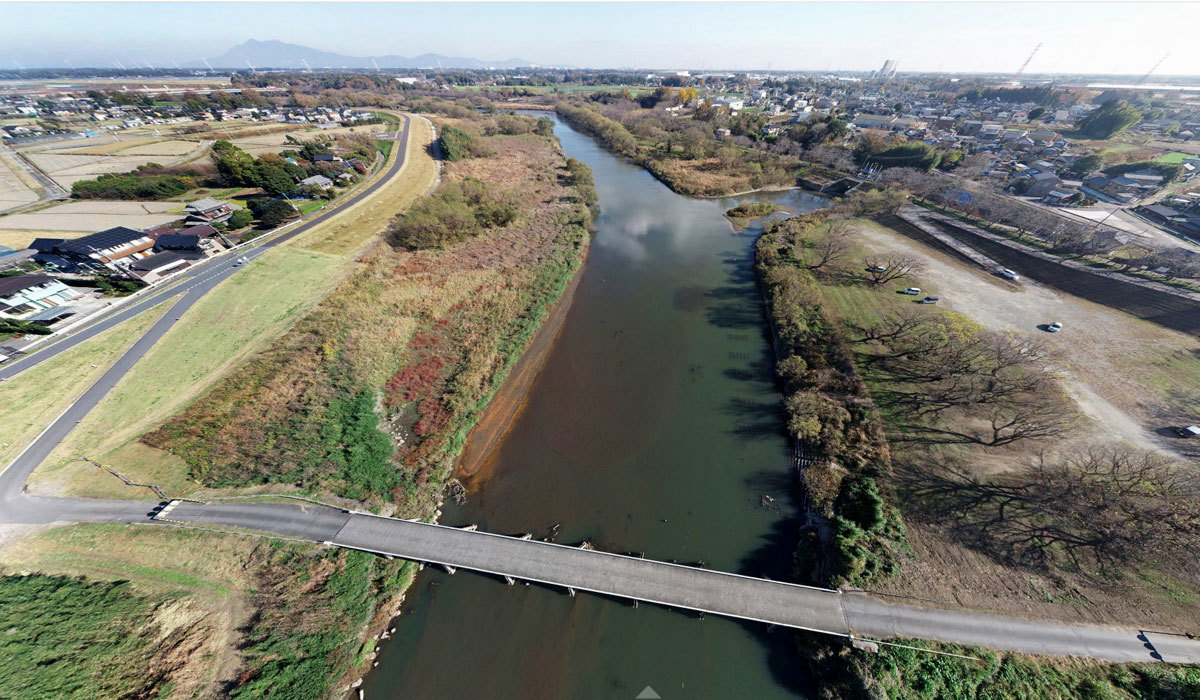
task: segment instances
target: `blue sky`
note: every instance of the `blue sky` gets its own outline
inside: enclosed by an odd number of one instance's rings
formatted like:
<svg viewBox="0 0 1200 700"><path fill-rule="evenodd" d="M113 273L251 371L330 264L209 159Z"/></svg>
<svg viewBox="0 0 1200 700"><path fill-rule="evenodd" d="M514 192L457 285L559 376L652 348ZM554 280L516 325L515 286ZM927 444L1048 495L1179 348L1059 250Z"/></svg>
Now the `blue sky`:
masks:
<svg viewBox="0 0 1200 700"><path fill-rule="evenodd" d="M1015 71L1039 42L1045 44L1028 68L1030 72L1144 73L1170 49L1175 49L1159 70L1160 74L1200 74L1200 55L1183 36L1200 26L1200 3L1108 2L1032 3L666 3L524 4L490 3L435 4L359 3L19 3L2 5L6 21L0 29L0 62L4 67L86 65L166 65L219 55L244 39L276 39L349 55L415 55L429 52L493 60L520 58L539 63L588 67L782 69L874 69L887 58L897 59L901 70Z"/></svg>

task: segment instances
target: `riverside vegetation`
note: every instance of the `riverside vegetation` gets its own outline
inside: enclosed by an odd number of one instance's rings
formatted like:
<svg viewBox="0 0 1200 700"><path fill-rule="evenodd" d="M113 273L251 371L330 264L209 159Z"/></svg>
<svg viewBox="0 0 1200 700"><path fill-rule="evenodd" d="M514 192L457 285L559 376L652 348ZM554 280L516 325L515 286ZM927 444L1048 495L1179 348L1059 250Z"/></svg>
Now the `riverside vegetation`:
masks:
<svg viewBox="0 0 1200 700"><path fill-rule="evenodd" d="M885 216L905 201L901 192L870 192L825 210L767 225L755 254L781 351L777 369L784 389L788 428L808 458L801 472L801 492L808 510L795 560L797 577L806 583L880 587L913 559L901 515L922 520L922 538L968 539L972 547L997 557L1014 572L1051 572L1085 595L1092 577L1104 577L1101 586L1129 586L1120 572L1126 563L1186 580L1187 552L1197 545L1195 490L1180 467L1157 455L1108 444L1074 445L1065 450L1048 449L1047 441L1072 437L1079 423L1078 412L1051 369L1051 352L1035 338L989 332L956 313L913 305L883 283L913 279L920 274L921 261L897 255L862 258L853 238L853 217ZM1200 690L1198 669L1049 661L976 649L948 649L980 658L978 662L886 647L876 655L860 655L803 635L803 652L817 674L831 682L821 690L826 697L1005 697L1074 698L1190 697ZM1040 453L1033 467L1005 474L980 476L971 465L976 461ZM951 531L930 532L924 525L938 513L955 523Z"/></svg>
<svg viewBox="0 0 1200 700"><path fill-rule="evenodd" d="M227 490L253 486L364 501L378 511L409 517L433 517L453 464L469 430L583 262L589 240L595 193L586 165L565 159L552 134L535 119L505 115L504 119L472 113L438 124L459 130L470 144L470 153L446 165L441 187L394 220L382 239L360 257L361 264L328 297L286 333L141 440L146 447L178 454L195 483ZM227 692L234 697L323 698L351 672L369 667L374 641L368 634L388 621L417 567L408 563L296 543L262 542L244 557L221 544L227 537L207 534L191 548L218 547L225 557L240 558L244 587L226 596L253 612L243 618ZM150 628L159 598L119 585L113 593L124 601L112 610L135 629ZM177 695L173 681L185 673L207 677L190 688L215 686L210 653L197 653L159 675L159 697ZM166 652L133 636L117 653L157 659ZM70 632L39 617L29 630L47 641ZM145 687L126 684L105 697L143 697ZM96 697L88 687L59 697ZM132 537L145 529L121 527L117 537ZM183 534L154 532L141 539L167 538Z"/></svg>
<svg viewBox="0 0 1200 700"><path fill-rule="evenodd" d="M941 311L918 332L887 337L890 331L912 328L914 316L885 284L920 275L922 261L904 256L873 257L852 272L859 251L847 222L857 217L886 217L909 200L900 178L890 178L892 187L862 192L828 210L767 224L756 248L756 266L778 342L778 372L785 395L785 416L804 465L798 487L807 517L799 529L794 565L797 581L821 585L882 586L913 559L899 502L914 496L908 481L915 445L941 442L935 453L956 455L1020 449L1075 430L1077 413L1054 378L1019 351L1040 349L985 331L960 315ZM1140 453L1098 446L1036 466L1021 483L974 481L978 488L996 493L1080 493L1069 505L1031 497L998 539L1030 545L1012 550L1015 566L1064 572L1084 561L1093 564L1137 555L1141 519L1127 516L1148 505L1147 518L1170 513L1167 546L1150 554L1177 562L1195 534L1193 508L1185 508L1191 491L1174 466ZM1197 669L1070 662L918 642L914 644L977 656L973 661L885 647L879 654L863 656L813 635L797 635L798 649L816 676L829 680L818 691L825 697L1094 697L1098 698L1193 697L1200 687ZM693 158L675 144L695 120L674 120L670 131L656 132L642 120L651 116L611 94L588 103L558 103L558 114L611 151L635 161L680 194L726 193L771 182L757 178L733 184L718 159L701 166L698 160L726 143L708 127L691 134ZM1105 543L1077 526L1106 502L1104 523L1125 534ZM818 139L807 154L845 171L854 165L851 152L832 153ZM756 143L756 152L745 151L747 163L786 162ZM984 514L970 517L967 532L988 532ZM1045 541L1035 529L1043 518L1050 518ZM1169 493L1169 504L1154 503L1150 493ZM960 361L945 372L935 366L954 357ZM946 157L921 151L912 160ZM911 410L922 401L932 403L928 410ZM892 172L919 173L905 167Z"/></svg>

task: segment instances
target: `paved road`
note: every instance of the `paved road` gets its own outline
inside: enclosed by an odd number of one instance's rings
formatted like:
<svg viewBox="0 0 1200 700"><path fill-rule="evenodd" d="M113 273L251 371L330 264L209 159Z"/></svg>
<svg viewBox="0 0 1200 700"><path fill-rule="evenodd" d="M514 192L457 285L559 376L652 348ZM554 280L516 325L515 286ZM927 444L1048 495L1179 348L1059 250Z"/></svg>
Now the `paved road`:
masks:
<svg viewBox="0 0 1200 700"><path fill-rule="evenodd" d="M240 269L233 267L234 255L222 255L196 265L172 279L172 285L155 291L147 290L139 299L106 314L66 337L46 346L41 346L29 354L0 366L0 380L7 379L52 357L181 293L197 293L200 297ZM340 208L321 213L290 228L286 232L238 250L237 256L252 260L269 250L304 233L352 203L377 191L399 172L405 162L411 119L404 116L404 126L397 134L399 152L396 160L384 175L370 185L354 194Z"/></svg>
<svg viewBox="0 0 1200 700"><path fill-rule="evenodd" d="M1175 634L1016 619L975 612L891 604L867 595L827 590L486 533L380 517L320 506L236 501L209 504L177 503L164 516L155 511L156 502L34 497L23 492L29 474L194 302L233 271L230 260L221 263L196 272L185 284L153 295L159 301L183 292L183 297L0 475L0 522L27 523L68 522L159 522L155 517L195 526L233 527L571 588L789 627L873 638L913 637L1039 654L1084 656L1113 661L1164 661L1200 664L1200 642ZM95 324L108 327L120 322L117 318L153 300L149 298ZM269 243L273 246L304 231L311 222ZM402 160L377 184L358 195L364 196L396 173ZM264 245L246 256L260 254L270 246ZM63 349L56 346L46 351L50 357Z"/></svg>
<svg viewBox="0 0 1200 700"><path fill-rule="evenodd" d="M1200 663L1200 641L1172 633L1026 620L964 610L893 604L862 593L845 593L494 534L312 506L180 503L165 517L181 523L267 530L288 536L407 559L646 602L801 629L878 639L910 637L1036 654L1089 657L1118 662L1153 662Z"/></svg>
<svg viewBox="0 0 1200 700"><path fill-rule="evenodd" d="M234 265L234 255L216 257L197 266L182 276L183 281L168 288L150 292L143 298L109 314L50 346L0 367L0 380L14 376L172 297L184 295L90 387L58 417L0 474L0 520L11 522L34 522L116 520L144 517L147 507L145 503L131 506L131 502L66 499L31 498L24 493L24 485L33 471L124 376L174 325L187 310L212 289L242 268ZM307 231L340 208L302 223L269 240L240 250L236 257L252 260L264 254L270 249ZM378 190L399 172L405 161L411 119L404 117L404 126L397 134L399 152L396 160L383 176L347 200L348 205Z"/></svg>

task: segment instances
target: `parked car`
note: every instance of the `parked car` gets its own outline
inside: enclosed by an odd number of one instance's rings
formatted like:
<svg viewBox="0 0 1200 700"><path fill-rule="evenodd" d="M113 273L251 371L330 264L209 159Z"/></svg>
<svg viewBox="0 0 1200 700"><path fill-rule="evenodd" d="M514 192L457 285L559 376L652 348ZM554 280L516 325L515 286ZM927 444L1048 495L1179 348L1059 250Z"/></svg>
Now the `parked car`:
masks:
<svg viewBox="0 0 1200 700"><path fill-rule="evenodd" d="M886 272L887 268L883 266L877 265L866 268L868 272Z"/></svg>
<svg viewBox="0 0 1200 700"><path fill-rule="evenodd" d="M1051 333L1056 333L1062 329L1063 325L1061 322L1056 321L1047 325L1046 330Z"/></svg>
<svg viewBox="0 0 1200 700"><path fill-rule="evenodd" d="M922 291L920 288L912 287L901 290L900 294L911 295L918 295L922 293Z"/></svg>
<svg viewBox="0 0 1200 700"><path fill-rule="evenodd" d="M1010 269L1005 268L1000 271L1000 275L1005 278L1011 280L1015 281L1019 280L1019 276L1015 272Z"/></svg>
<svg viewBox="0 0 1200 700"><path fill-rule="evenodd" d="M1176 427L1173 429L1178 436L1186 438L1193 438L1200 437L1200 427L1193 425L1191 426L1186 426Z"/></svg>
<svg viewBox="0 0 1200 700"><path fill-rule="evenodd" d="M935 304L939 301L939 297L935 296L927 296L920 300L919 299L919 303L924 304Z"/></svg>

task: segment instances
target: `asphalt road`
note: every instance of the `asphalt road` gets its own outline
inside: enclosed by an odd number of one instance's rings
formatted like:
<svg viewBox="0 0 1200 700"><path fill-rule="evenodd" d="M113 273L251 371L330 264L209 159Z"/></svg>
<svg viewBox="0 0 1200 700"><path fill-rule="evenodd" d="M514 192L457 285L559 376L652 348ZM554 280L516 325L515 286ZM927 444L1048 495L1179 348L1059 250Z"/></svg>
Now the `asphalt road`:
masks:
<svg viewBox="0 0 1200 700"><path fill-rule="evenodd" d="M1147 662L1200 663L1200 642L1177 633L1022 619L966 610L890 603L863 593L845 593L513 537L315 506L180 503L165 516L172 521L197 526L211 525L269 531L302 539L429 563L684 609L838 635L880 639L908 637L1042 655L1083 656L1115 662Z"/></svg>
<svg viewBox="0 0 1200 700"><path fill-rule="evenodd" d="M62 520L80 521L145 519L146 503L71 499L33 498L24 493L24 485L33 471L124 376L174 325L187 310L212 289L242 268L235 265L235 258L255 259L271 249L309 230L341 208L301 223L273 238L240 250L234 255L219 256L196 266L181 276L182 281L170 287L148 293L145 297L109 314L67 337L34 353L0 366L0 380L6 379L37 365L177 295L184 295L90 387L43 431L0 475L0 522L52 522ZM347 206L376 191L397 175L404 165L411 121L405 116L404 127L397 134L398 157L382 177L347 200Z"/></svg>
<svg viewBox="0 0 1200 700"><path fill-rule="evenodd" d="M322 506L238 501L203 504L180 502L160 518L185 525L244 529L605 594L790 627L872 638L911 637L1040 654L1089 657L1122 662L1159 660L1200 664L1200 642L1179 634L1019 619L963 610L892 604L864 594L832 591L486 533L387 518ZM236 270L228 258L194 271L185 283L152 295L76 334L89 337L173 295L184 294L134 345L0 474L0 523L85 522L155 522L161 502L30 497L23 489L29 475L193 303ZM249 258L307 230L315 219L245 254ZM366 196L397 173L402 158L379 181L356 196ZM56 345L27 359L39 362L66 348ZM407 144L407 119L402 139Z"/></svg>
<svg viewBox="0 0 1200 700"><path fill-rule="evenodd" d="M377 191L399 172L404 165L411 120L404 116L404 126L396 135L398 154L396 160L384 175L365 188L355 193L338 209L320 213L291 227L286 232L239 249L235 255L221 255L196 265L172 279L169 285L155 291L144 292L144 296L119 308L105 313L84 327L59 340L0 366L0 380L10 378L135 316L178 294L196 292L201 296L239 270L234 265L234 257L245 257L252 260L269 250L304 233L347 206Z"/></svg>

